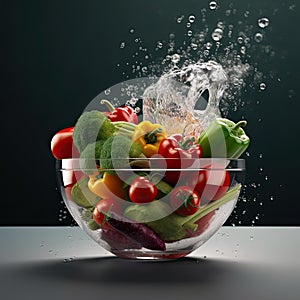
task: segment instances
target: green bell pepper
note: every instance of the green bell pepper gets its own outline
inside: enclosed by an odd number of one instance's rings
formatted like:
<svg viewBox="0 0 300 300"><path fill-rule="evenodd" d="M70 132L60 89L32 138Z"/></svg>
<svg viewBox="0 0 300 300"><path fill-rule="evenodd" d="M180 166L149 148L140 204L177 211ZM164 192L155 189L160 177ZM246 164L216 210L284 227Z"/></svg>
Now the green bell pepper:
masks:
<svg viewBox="0 0 300 300"><path fill-rule="evenodd" d="M202 157L231 158L237 158L241 156L248 147L250 143L250 139L245 132L241 127L245 127L247 123L244 119L236 123L228 119L224 118L216 118L208 127L208 128L201 133L198 142L202 149L203 153Z"/></svg>

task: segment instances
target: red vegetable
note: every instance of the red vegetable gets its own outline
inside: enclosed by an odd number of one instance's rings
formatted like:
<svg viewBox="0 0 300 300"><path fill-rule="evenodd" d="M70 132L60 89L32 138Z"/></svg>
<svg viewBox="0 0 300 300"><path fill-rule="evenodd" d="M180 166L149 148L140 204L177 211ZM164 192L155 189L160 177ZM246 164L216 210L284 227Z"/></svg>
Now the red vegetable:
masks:
<svg viewBox="0 0 300 300"><path fill-rule="evenodd" d="M113 199L108 198L106 199L101 199L96 205L93 211L93 218L96 223L102 227L105 226L105 225L107 221L110 217L111 213L121 214L122 209L120 203Z"/></svg>
<svg viewBox="0 0 300 300"><path fill-rule="evenodd" d="M147 203L152 201L156 198L157 194L157 187L150 181L145 177L141 176L138 176L140 177L135 178L132 182L129 189L129 196L132 202L137 203Z"/></svg>
<svg viewBox="0 0 300 300"><path fill-rule="evenodd" d="M174 135L169 137L165 139L161 142L158 150L158 154L167 159L166 161L167 169L186 169L190 167L193 163L195 159L201 158L202 154L202 150L200 145L195 143L194 138L184 138L184 134L180 135ZM181 171L167 171L165 174L165 181L171 184L175 185L181 177Z"/></svg>
<svg viewBox="0 0 300 300"><path fill-rule="evenodd" d="M208 165L205 170L199 171L197 175L192 176L187 179L187 185L195 188L195 189L199 194L204 201L207 202L216 200L223 196L227 191L230 185L230 176L228 172L224 167L215 165Z"/></svg>
<svg viewBox="0 0 300 300"><path fill-rule="evenodd" d="M53 156L57 159L63 159L75 157L79 157L79 153L73 143L73 139L72 134L73 136L74 127L69 127L60 130L57 132L55 134L52 138L51 143L51 151Z"/></svg>
<svg viewBox="0 0 300 300"><path fill-rule="evenodd" d="M176 214L183 216L187 216L191 215L195 213L199 210L200 206L200 197L197 192L194 191L194 190L187 186L179 186L171 191L170 198L172 208L174 209Z"/></svg>
<svg viewBox="0 0 300 300"><path fill-rule="evenodd" d="M115 108L110 102L106 100L102 100L100 104L104 104L108 107L109 111L110 112L105 112L105 115L113 122L118 121L122 121L129 122L134 124L138 124L138 119L137 115L132 107L128 106L122 106Z"/></svg>

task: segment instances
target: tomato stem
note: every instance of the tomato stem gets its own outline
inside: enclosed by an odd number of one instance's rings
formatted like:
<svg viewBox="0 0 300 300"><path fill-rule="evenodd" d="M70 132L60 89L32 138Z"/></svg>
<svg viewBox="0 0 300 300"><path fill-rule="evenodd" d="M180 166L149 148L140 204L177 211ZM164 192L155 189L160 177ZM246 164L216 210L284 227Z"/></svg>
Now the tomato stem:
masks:
<svg viewBox="0 0 300 300"><path fill-rule="evenodd" d="M100 103L106 105L109 111L111 112L115 110L115 108L112 104L112 103L107 100L103 99L102 99Z"/></svg>

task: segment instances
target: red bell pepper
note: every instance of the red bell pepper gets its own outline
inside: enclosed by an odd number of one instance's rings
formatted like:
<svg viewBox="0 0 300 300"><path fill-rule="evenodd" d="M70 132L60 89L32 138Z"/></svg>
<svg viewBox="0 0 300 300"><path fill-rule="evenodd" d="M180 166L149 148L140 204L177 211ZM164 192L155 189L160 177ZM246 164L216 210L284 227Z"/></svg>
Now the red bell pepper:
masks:
<svg viewBox="0 0 300 300"><path fill-rule="evenodd" d="M55 133L51 140L51 151L53 156L57 159L63 159L75 157L79 157L79 153L77 149L73 143L73 139L72 134L73 136L74 127L70 127L62 129Z"/></svg>
<svg viewBox="0 0 300 300"><path fill-rule="evenodd" d="M134 124L138 124L138 119L137 115L132 107L124 105L116 108L108 101L106 100L101 100L101 104L105 104L108 107L109 111L107 112L105 112L105 114L112 122L121 121L129 122Z"/></svg>
<svg viewBox="0 0 300 300"><path fill-rule="evenodd" d="M202 149L200 145L195 143L195 139L192 137L185 138L183 133L182 135L178 134L165 138L160 144L158 151L158 154L166 159L166 165L167 169L186 169L190 167L193 163L195 159L201 158L202 154ZM175 185L179 181L182 172L178 171L174 171L166 171L164 178L165 181L173 185Z"/></svg>

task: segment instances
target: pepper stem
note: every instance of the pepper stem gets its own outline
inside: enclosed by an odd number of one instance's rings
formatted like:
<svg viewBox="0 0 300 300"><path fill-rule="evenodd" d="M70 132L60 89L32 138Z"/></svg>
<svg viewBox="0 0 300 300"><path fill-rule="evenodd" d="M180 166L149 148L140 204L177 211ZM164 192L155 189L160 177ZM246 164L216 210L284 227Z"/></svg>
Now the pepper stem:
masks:
<svg viewBox="0 0 300 300"><path fill-rule="evenodd" d="M106 105L109 111L111 112L116 109L115 108L112 104L110 104L112 103L107 100L103 99L102 99L100 103Z"/></svg>
<svg viewBox="0 0 300 300"><path fill-rule="evenodd" d="M156 135L157 133L161 133L162 132L162 128L159 127L145 134L144 138L147 144L155 144L157 139Z"/></svg>
<svg viewBox="0 0 300 300"><path fill-rule="evenodd" d="M240 121L233 126L232 129L233 130L237 130L241 127L245 127L247 125L247 121L246 120L242 120Z"/></svg>

